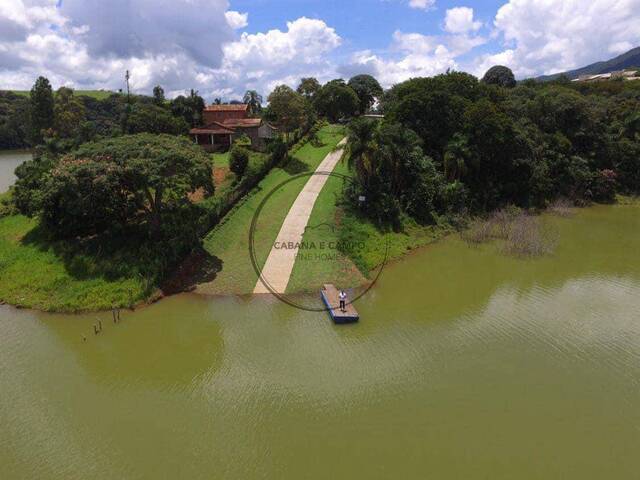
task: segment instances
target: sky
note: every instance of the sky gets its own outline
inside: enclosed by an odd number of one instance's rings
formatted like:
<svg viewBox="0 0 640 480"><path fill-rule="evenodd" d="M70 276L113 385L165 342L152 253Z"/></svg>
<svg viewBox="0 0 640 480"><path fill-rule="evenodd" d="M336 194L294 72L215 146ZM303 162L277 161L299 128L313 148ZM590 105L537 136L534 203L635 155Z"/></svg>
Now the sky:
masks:
<svg viewBox="0 0 640 480"><path fill-rule="evenodd" d="M435 75L448 69L465 71L480 77L495 64L510 66L518 79L567 70L612 57L640 45L640 0L491 0L476 2L460 0L0 0L0 89L29 89L40 74L48 77L54 87L67 86L78 89L124 89L124 71L130 70L132 91L148 94L159 83L170 98L194 88L209 101L218 97L228 100L239 98L248 89L254 89L265 96L278 84L297 86L301 77L315 76L322 82L363 73L373 74L385 88L409 78Z"/></svg>

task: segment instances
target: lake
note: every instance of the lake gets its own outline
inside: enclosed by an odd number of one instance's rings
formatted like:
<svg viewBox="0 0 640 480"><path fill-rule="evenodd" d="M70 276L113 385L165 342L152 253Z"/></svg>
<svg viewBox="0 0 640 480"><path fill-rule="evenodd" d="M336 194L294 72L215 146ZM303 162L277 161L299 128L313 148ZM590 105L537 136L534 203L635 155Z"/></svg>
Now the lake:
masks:
<svg viewBox="0 0 640 480"><path fill-rule="evenodd" d="M24 151L0 151L0 193L7 191L12 184L14 183L16 178L14 174L15 168L22 163L32 158L32 154Z"/></svg>
<svg viewBox="0 0 640 480"><path fill-rule="evenodd" d="M325 314L299 311L270 298L179 295L133 313L123 310L121 323L113 324L110 313L71 316L44 314L0 306L0 462L3 479L154 479L158 478L231 479L423 479L489 478L494 479L632 479L640 472L640 219L640 206L600 206L582 210L571 218L545 217L559 232L559 243L552 257L523 260L505 256L493 246L470 247L454 237L411 254L386 268L379 283L356 304L362 318L359 324L335 327ZM101 319L105 331L94 337L91 326Z"/></svg>

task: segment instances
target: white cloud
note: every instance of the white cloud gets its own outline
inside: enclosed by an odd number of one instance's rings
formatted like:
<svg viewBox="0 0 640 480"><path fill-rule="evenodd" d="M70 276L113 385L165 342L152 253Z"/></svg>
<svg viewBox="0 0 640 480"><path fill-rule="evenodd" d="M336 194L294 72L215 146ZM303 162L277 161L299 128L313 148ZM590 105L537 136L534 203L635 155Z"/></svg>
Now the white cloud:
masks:
<svg viewBox="0 0 640 480"><path fill-rule="evenodd" d="M482 23L473 19L474 13L472 8L466 7L457 7L446 10L444 27L447 32L459 34L478 30L482 25Z"/></svg>
<svg viewBox="0 0 640 480"><path fill-rule="evenodd" d="M232 29L242 29L248 25L248 13L242 13L235 11L226 11L225 15L227 22Z"/></svg>
<svg viewBox="0 0 640 480"><path fill-rule="evenodd" d="M409 7L417 9L428 10L434 7L435 3L435 0L409 0Z"/></svg>
<svg viewBox="0 0 640 480"><path fill-rule="evenodd" d="M327 55L338 47L342 41L340 36L322 20L302 17L294 21L288 22L286 31L274 29L264 33L251 34L244 32L238 40L225 44L223 48L224 56L222 66L213 73L213 77L234 87L237 95L245 85L268 93L276 84L285 83L294 86L302 76L314 75L322 79L328 79L335 69L326 59Z"/></svg>
<svg viewBox="0 0 640 480"><path fill-rule="evenodd" d="M375 54L368 50L356 52L352 57L350 63L341 67L340 71L348 76L359 73L368 73L377 77L383 87L387 88L396 83L415 77L431 76L442 73L449 69L459 69L458 57L468 52L477 46L486 42L485 38L479 36L473 37L462 35L428 36L417 33L405 33L397 30L393 35L393 41L386 55Z"/></svg>
<svg viewBox="0 0 640 480"><path fill-rule="evenodd" d="M495 55L481 57L476 62L476 73L481 74L492 61L500 62L512 68L518 77L557 72L583 66L596 61L610 58L612 54L619 54L640 43L640 0L591 0L587 2L582 0L511 0L498 10L494 22L495 27L505 41L505 50Z"/></svg>
<svg viewBox="0 0 640 480"><path fill-rule="evenodd" d="M91 2L76 0L63 0L61 9L57 0L0 0L0 88L29 89L38 75L46 75L55 88L64 85L82 89L92 88L123 89L125 69L131 71L131 85L134 91L148 93L154 85L161 84L169 96L179 94L190 88L195 88L208 97L222 96L228 99L241 95L245 88L256 88L266 95L279 81L294 85L301 76L312 75L327 80L336 70L325 57L341 44L341 37L323 21L303 17L287 23L286 30L275 29L262 33L236 35L233 30L247 25L248 14L228 10L227 0L161 0L160 4L151 0L114 0L110 2Z"/></svg>

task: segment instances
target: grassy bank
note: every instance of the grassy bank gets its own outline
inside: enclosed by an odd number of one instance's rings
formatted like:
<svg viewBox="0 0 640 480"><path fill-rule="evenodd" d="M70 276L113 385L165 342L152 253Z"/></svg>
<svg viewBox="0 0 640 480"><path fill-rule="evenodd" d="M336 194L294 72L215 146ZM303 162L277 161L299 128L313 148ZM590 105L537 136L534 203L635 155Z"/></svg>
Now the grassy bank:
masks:
<svg viewBox="0 0 640 480"><path fill-rule="evenodd" d="M4 202L11 194L1 194L0 225L0 302L44 311L75 312L109 309L113 306L127 307L142 303L161 294L158 285L172 293L172 278L163 278L160 272L164 271L162 252L145 241L123 234L119 240L90 239L57 241L50 238L39 226L37 220L14 214L5 208ZM250 202L244 201L233 210L205 241L207 249L223 258L221 278L230 271L237 258L238 264L248 264L246 238L251 216ZM215 195L206 200L212 202L212 210L225 210L229 202L236 202L240 193L269 167L269 155L252 151L246 175L240 182L226 170L217 186ZM302 148L291 163L284 168L276 168L255 191L263 192L292 175L291 169L314 168L342 136L339 129L328 127L323 130L322 137L327 145L317 148L310 145ZM295 191L285 191L283 197L278 199L276 211L285 215ZM213 155L212 160L214 171L229 169L227 155ZM193 260L195 270L212 260L206 253L200 252ZM264 231L270 232L278 218L268 213ZM233 271L243 271L241 266Z"/></svg>
<svg viewBox="0 0 640 480"><path fill-rule="evenodd" d="M85 310L109 309L112 305L126 307L147 298L150 293L150 281L140 273L144 267L144 257L129 248L113 254L101 252L101 246L96 244L81 245L71 242L52 242L39 230L37 221L20 215L0 218L0 300L13 305L47 311L74 312Z"/></svg>
<svg viewBox="0 0 640 480"><path fill-rule="evenodd" d="M255 211L266 196L280 184L300 173L313 171L343 137L343 128L338 126L324 126L319 133L320 145L316 146L308 143L298 149L286 166L274 168L245 199L234 208L205 238L204 245L207 252L218 259L221 269L214 280L198 285L198 291L209 294L250 293L258 280L250 260L249 251L249 230ZM289 183L283 188L276 191L270 198L261 215L257 226L255 239L257 260L260 266L264 263L276 236L288 211L308 177L302 177Z"/></svg>

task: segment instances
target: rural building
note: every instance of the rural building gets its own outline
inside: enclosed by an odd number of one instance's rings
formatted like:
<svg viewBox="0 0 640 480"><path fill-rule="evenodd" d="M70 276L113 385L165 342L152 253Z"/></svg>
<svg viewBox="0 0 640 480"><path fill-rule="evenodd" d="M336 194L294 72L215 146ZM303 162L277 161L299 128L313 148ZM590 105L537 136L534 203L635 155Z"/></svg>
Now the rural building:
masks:
<svg viewBox="0 0 640 480"><path fill-rule="evenodd" d="M249 106L245 104L208 105L203 111L203 122L204 126L191 129L190 134L194 136L194 141L208 151L213 151L228 148L236 138L245 134L251 141L251 147L260 150L264 148L267 140L275 136L276 128L259 118L249 118Z"/></svg>
<svg viewBox="0 0 640 480"><path fill-rule="evenodd" d="M571 80L574 82L597 82L613 80L619 79L624 80L640 80L640 75L638 74L638 70L632 69L628 69L626 70L614 71L606 73L591 75L580 75L577 79Z"/></svg>

